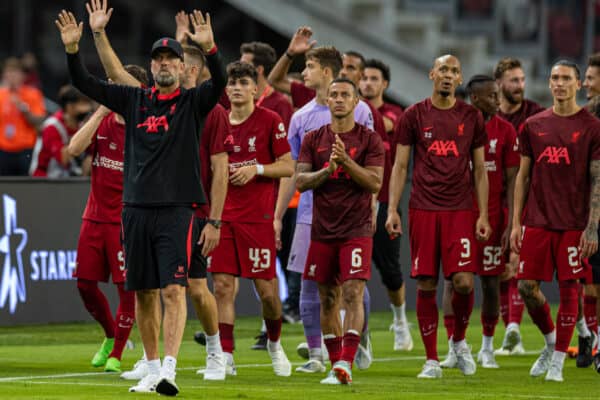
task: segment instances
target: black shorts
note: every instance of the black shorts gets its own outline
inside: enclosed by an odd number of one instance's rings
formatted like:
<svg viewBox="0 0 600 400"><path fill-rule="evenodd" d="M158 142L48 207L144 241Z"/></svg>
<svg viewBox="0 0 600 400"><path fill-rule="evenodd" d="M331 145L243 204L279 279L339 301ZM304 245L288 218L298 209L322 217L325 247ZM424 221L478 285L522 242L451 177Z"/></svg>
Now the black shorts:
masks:
<svg viewBox="0 0 600 400"><path fill-rule="evenodd" d="M385 228L385 224L387 217L387 203L380 203L377 215L377 224L376 231L373 237L373 259L375 266L380 272L382 281L388 290L395 291L401 287L404 281L401 270L400 260L401 238L391 239Z"/></svg>
<svg viewBox="0 0 600 400"><path fill-rule="evenodd" d="M202 256L202 249L203 245L199 245L197 241L194 244L191 264L188 273L188 277L191 279L203 279L207 278L207 257ZM206 220L204 219L196 218L196 223L198 227L198 232L202 233L202 230L206 224Z"/></svg>
<svg viewBox="0 0 600 400"><path fill-rule="evenodd" d="M199 233L198 226L195 222L194 209L186 207L140 207L124 206L122 214L124 246L126 270L126 290L156 289L165 287L170 284L178 284L182 286L187 286L188 272L194 246L198 239Z"/></svg>

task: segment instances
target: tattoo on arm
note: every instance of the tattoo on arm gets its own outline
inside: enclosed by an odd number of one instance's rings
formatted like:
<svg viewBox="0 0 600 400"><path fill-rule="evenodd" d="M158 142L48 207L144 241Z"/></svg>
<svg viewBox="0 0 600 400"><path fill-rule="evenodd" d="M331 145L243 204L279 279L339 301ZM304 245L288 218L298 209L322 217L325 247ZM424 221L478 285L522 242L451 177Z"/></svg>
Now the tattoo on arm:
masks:
<svg viewBox="0 0 600 400"><path fill-rule="evenodd" d="M598 225L600 217L600 160L592 160L590 164L591 189L590 192L590 206L588 223L584 233L588 238L592 235L596 235L597 233Z"/></svg>
<svg viewBox="0 0 600 400"><path fill-rule="evenodd" d="M296 170L297 172L297 176L296 185L298 190L302 192L307 190L311 190L316 188L325 183L331 174L328 168L324 168L317 171L312 172L311 165L307 163L298 163Z"/></svg>

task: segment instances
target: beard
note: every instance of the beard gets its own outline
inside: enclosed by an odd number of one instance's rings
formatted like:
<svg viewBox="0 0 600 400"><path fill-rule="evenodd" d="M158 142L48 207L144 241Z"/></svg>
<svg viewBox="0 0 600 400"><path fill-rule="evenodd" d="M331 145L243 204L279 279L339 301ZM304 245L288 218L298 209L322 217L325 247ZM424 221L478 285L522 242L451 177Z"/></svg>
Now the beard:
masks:
<svg viewBox="0 0 600 400"><path fill-rule="evenodd" d="M172 85L176 82L175 76L169 73L162 74L159 72L154 78L154 79L158 86L167 87Z"/></svg>
<svg viewBox="0 0 600 400"><path fill-rule="evenodd" d="M440 93L439 94L444 98L450 97L451 93L450 91L442 90L438 92Z"/></svg>
<svg viewBox="0 0 600 400"><path fill-rule="evenodd" d="M504 97L510 104L515 105L520 104L523 100L524 91L521 90L513 92L510 92L506 90L503 90L502 93ZM515 95L519 95L521 97L517 99Z"/></svg>

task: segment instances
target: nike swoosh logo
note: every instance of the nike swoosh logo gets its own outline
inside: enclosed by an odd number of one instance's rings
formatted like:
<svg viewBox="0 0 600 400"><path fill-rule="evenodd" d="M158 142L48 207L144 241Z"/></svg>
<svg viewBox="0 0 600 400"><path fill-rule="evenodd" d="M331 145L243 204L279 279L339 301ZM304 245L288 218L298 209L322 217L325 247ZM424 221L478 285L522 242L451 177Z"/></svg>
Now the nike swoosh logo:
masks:
<svg viewBox="0 0 600 400"><path fill-rule="evenodd" d="M254 273L258 273L263 272L266 270L264 269L252 269L251 272Z"/></svg>
<svg viewBox="0 0 600 400"><path fill-rule="evenodd" d="M581 268L574 269L573 268L572 273L576 274L583 270L583 267L579 267Z"/></svg>
<svg viewBox="0 0 600 400"><path fill-rule="evenodd" d="M174 274L174 277L177 279L184 278L185 276L185 274Z"/></svg>
<svg viewBox="0 0 600 400"><path fill-rule="evenodd" d="M539 132L535 134L538 136L544 136L548 135L548 133L544 132Z"/></svg>
<svg viewBox="0 0 600 400"><path fill-rule="evenodd" d="M435 331L433 330L426 332L423 333L423 336L428 336L430 335Z"/></svg>
<svg viewBox="0 0 600 400"><path fill-rule="evenodd" d="M483 267L484 271L490 271L496 269L496 266L487 267L485 266ZM459 264L460 266L460 263Z"/></svg>
<svg viewBox="0 0 600 400"><path fill-rule="evenodd" d="M101 140L105 139L107 139L109 138L105 136L101 136L99 135L98 134L97 139Z"/></svg>
<svg viewBox="0 0 600 400"><path fill-rule="evenodd" d="M350 274L354 274L362 271L362 269L357 269L359 270L350 270L349 272Z"/></svg>
<svg viewBox="0 0 600 400"><path fill-rule="evenodd" d="M319 147L318 149L317 147L317 152L323 152L328 150L328 148L326 147Z"/></svg>
<svg viewBox="0 0 600 400"><path fill-rule="evenodd" d="M458 264L459 267L465 266L466 265L472 262L470 261L459 261Z"/></svg>

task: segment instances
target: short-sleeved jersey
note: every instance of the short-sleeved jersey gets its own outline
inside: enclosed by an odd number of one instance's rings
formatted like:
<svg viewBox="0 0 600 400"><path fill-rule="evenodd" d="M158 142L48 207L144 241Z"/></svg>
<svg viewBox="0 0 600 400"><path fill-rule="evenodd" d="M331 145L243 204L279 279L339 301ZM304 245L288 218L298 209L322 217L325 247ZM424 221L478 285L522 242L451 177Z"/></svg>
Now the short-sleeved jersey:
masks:
<svg viewBox="0 0 600 400"><path fill-rule="evenodd" d="M508 122L497 116L493 116L487 122L485 126L488 138L485 147L485 165L488 176L489 187L488 206L489 214L501 212L504 190L505 169L519 166L520 158L517 141L517 135L513 126Z"/></svg>
<svg viewBox="0 0 600 400"><path fill-rule="evenodd" d="M292 81L290 88L290 94L292 99L292 103L293 107L297 109L301 108L315 98L316 94L315 90L308 87L302 83L294 81Z"/></svg>
<svg viewBox="0 0 600 400"><path fill-rule="evenodd" d="M43 95L40 90L34 87L24 85L15 90L7 88L0 88L0 150L7 152L18 152L33 148L37 138L36 128L27 121L24 115L10 99L14 96L29 107L30 113L38 117L43 117L46 113Z"/></svg>
<svg viewBox="0 0 600 400"><path fill-rule="evenodd" d="M313 190L314 198L313 217L311 239L316 241L341 240L359 237L370 237L372 233L371 226L372 212L370 207L372 196L370 192L359 185L339 166L324 184ZM380 136L361 125L357 124L352 130L346 133L338 134L342 140L350 157L358 164L363 167L374 166L383 168L385 159L385 151ZM335 135L328 124L306 135L297 162L311 164L313 172L328 166Z"/></svg>
<svg viewBox="0 0 600 400"><path fill-rule="evenodd" d="M374 107L370 101L364 100L369 107L373 116L374 131L380 135L385 149L385 160L383 180L381 188L378 194L378 201L384 203L388 203L389 199L389 182L393 162L391 159L391 145L388 133L385 128L384 120L382 114Z"/></svg>
<svg viewBox="0 0 600 400"><path fill-rule="evenodd" d="M566 117L557 116L550 108L526 120L519 137L521 155L531 158L531 178L526 207L527 211L523 225L538 227L550 230L583 230L587 223L589 209L590 187L590 175L589 168L591 160L600 160L600 122L584 109L573 115Z"/></svg>
<svg viewBox="0 0 600 400"><path fill-rule="evenodd" d="M67 172L70 168L62 163L62 148L68 144L68 139L66 142L54 123L48 124L44 124L41 134L42 138L42 145L37 160L37 166L33 172L33 176L40 177L48 176L49 169L56 173L56 169ZM60 110L55 113L52 116L56 124L61 124L70 139L78 130L71 128L66 125L63 111Z"/></svg>
<svg viewBox="0 0 600 400"><path fill-rule="evenodd" d="M382 115L382 116L387 118L391 120L395 127L397 121L402 115L404 111L400 106L390 103L383 103L381 107L378 108L378 110Z"/></svg>
<svg viewBox="0 0 600 400"><path fill-rule="evenodd" d="M86 207L83 215L83 219L101 223L121 224L121 218L123 187L123 169L124 159L125 125L117 121L114 113L109 113L101 122L87 152L92 156L91 187Z"/></svg>
<svg viewBox="0 0 600 400"><path fill-rule="evenodd" d="M263 107L271 110L278 114L282 119L287 130L288 129L291 117L293 113L293 109L291 104L287 97L270 87L266 88L272 92L263 98L260 98L255 101L255 105ZM231 104L225 92L224 92L219 99L219 103L227 110L231 109Z"/></svg>
<svg viewBox="0 0 600 400"><path fill-rule="evenodd" d="M530 100L526 99L522 102L521 108L515 112L511 114L506 114L499 111L498 115L506 120L511 123L517 132L519 132L523 124L527 118L540 112L544 110L544 108L538 104Z"/></svg>
<svg viewBox="0 0 600 400"><path fill-rule="evenodd" d="M205 195L207 203L199 206L196 210L196 215L200 218L208 218L210 210L210 196L212 175L210 156L225 152L230 152L233 148L233 143L225 143L226 134L228 131L228 114L224 107L218 103L207 115L203 130L199 149L201 164L201 177L202 187L205 191Z"/></svg>
<svg viewBox="0 0 600 400"><path fill-rule="evenodd" d="M277 159L290 151L285 127L279 116L274 112L262 107L256 107L252 114L242 123L237 125L230 124L225 143L233 143L233 150L229 154L229 165L230 173L239 167L260 164L271 164ZM225 221L254 223L272 221L277 193L277 184L278 180L261 176L256 176L242 187L229 184L222 219Z"/></svg>
<svg viewBox="0 0 600 400"><path fill-rule="evenodd" d="M470 166L473 150L485 145L487 138L483 117L477 109L459 100L450 109L444 110L436 108L429 98L408 108L400 120L398 126L397 138L398 144L414 147L414 166L411 195L409 205L411 209L434 210L456 210L473 209L473 181Z"/></svg>
<svg viewBox="0 0 600 400"><path fill-rule="evenodd" d="M291 119L288 139L291 149L292 159L297 160L300 152L302 140L308 132L319 129L323 126L331 123L331 113L327 105L318 104L315 98L299 110L295 112ZM297 223L312 224L312 210L313 204L312 191L306 191L301 194L299 204L297 210ZM360 101L354 110L355 121L371 130L373 129L373 117L368 106L365 102Z"/></svg>

